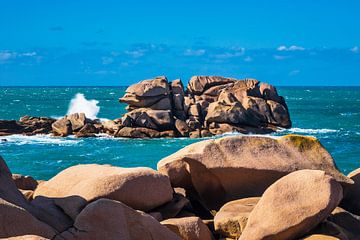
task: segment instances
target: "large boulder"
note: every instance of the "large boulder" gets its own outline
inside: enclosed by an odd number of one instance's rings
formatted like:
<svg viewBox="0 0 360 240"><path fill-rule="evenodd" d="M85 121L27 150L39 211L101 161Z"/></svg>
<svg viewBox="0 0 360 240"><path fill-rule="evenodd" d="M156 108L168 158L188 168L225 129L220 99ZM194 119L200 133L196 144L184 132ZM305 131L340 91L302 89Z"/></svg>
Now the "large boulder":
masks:
<svg viewBox="0 0 360 240"><path fill-rule="evenodd" d="M340 205L345 209L357 215L360 215L360 168L355 170L348 174L348 177L352 179L354 182L354 184L346 188L345 195L343 200Z"/></svg>
<svg viewBox="0 0 360 240"><path fill-rule="evenodd" d="M145 211L150 210L170 201L172 198L172 189L168 177L157 172L149 168L142 167L136 168L123 168L106 165L89 164L85 165L79 165L68 168L64 170L49 180L39 185L34 192L34 200L38 197L57 198L62 198L74 196L80 197L89 202L101 198L105 198L120 201L135 209ZM63 200L61 208L66 208L71 212L78 212L85 206L82 204L73 204L69 205Z"/></svg>
<svg viewBox="0 0 360 240"><path fill-rule="evenodd" d="M319 170L301 170L291 173L277 181L266 190L260 200L250 214L245 229L238 240L279 239L285 240L290 239L294 239L303 235L316 226L329 215L334 210L341 200L343 191L341 186L334 178Z"/></svg>
<svg viewBox="0 0 360 240"><path fill-rule="evenodd" d="M26 176L19 174L12 174L12 178L16 185L18 189L27 190L35 190L36 186L37 188L38 183L34 178L30 176Z"/></svg>
<svg viewBox="0 0 360 240"><path fill-rule="evenodd" d="M260 198L258 197L251 198L247 198L231 201L227 203L223 206L221 208L216 214L214 218L214 225L215 231L225 237L238 238L243 231L247 223L250 214L258 202Z"/></svg>
<svg viewBox="0 0 360 240"><path fill-rule="evenodd" d="M304 169L319 169L334 177L339 182L343 184L350 184L354 182L339 172L332 157L316 138L294 135L289 135L281 137L239 136L230 136L217 139L212 139L199 142L190 145L167 157L158 162L157 167L160 172L169 176L171 183L174 187L181 187L187 189L209 209L218 209L227 202L232 200L249 197L260 196L273 183L280 178L294 171Z"/></svg>
<svg viewBox="0 0 360 240"><path fill-rule="evenodd" d="M201 219L197 217L185 217L181 218L173 218L162 221L161 224L165 226L175 233L184 240L212 240L212 235L210 231L207 226L203 223Z"/></svg>
<svg viewBox="0 0 360 240"><path fill-rule="evenodd" d="M88 240L104 239L109 240L131 240L135 239L150 240L154 239L163 240L181 240L178 236L159 223L159 222L149 215L139 211L134 210L122 203L117 201L106 199L99 199L86 206L77 217L73 227L53 238L57 240L67 239Z"/></svg>
<svg viewBox="0 0 360 240"><path fill-rule="evenodd" d="M44 117L40 117L22 116L19 121L11 120L0 120L0 136L2 136L14 134L24 134L28 135L43 134L48 134L52 131L52 127L51 126L54 121L55 123L55 119Z"/></svg>
<svg viewBox="0 0 360 240"><path fill-rule="evenodd" d="M64 117L57 120L52 124L52 130L54 134L55 135L62 136L66 136L78 131L83 128L86 124L91 122L91 120L86 118L85 114L83 113L74 113L69 115L65 115Z"/></svg>

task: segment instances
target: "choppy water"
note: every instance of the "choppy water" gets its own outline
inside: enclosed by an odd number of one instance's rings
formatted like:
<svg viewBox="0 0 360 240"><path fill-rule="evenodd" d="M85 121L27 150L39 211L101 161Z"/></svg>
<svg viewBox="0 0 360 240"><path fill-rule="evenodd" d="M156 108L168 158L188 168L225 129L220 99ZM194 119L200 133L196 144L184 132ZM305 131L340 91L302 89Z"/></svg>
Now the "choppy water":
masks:
<svg viewBox="0 0 360 240"><path fill-rule="evenodd" d="M33 136L29 137L16 135L5 137L8 141L0 143L0 155L4 157L13 172L24 174L30 174L39 179L48 179L61 170L72 165L82 163L106 163L125 167L138 166L148 166L156 169L156 163L162 158L189 144L200 140L194 139L153 139L149 140L131 139L116 139L107 137L90 139L77 139L72 137L62 138L57 138L46 136ZM333 156L339 168L345 173L360 167L360 87L278 87L279 93L286 98L293 123L293 128L272 135L280 135L291 133L316 136ZM125 88L118 87L58 88L0 88L0 119L17 119L24 115L59 117L67 113L70 101L77 93L83 93L87 99L97 99L100 110L98 117L112 119L120 117L125 111L125 105L118 103L117 99L123 95Z"/></svg>

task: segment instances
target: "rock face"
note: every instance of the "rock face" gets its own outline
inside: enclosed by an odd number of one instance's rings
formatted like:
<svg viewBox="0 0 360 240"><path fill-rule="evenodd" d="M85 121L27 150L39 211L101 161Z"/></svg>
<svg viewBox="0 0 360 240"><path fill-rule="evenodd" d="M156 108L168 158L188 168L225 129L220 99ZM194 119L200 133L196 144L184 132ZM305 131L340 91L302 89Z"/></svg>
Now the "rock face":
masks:
<svg viewBox="0 0 360 240"><path fill-rule="evenodd" d="M182 218L172 218L161 222L161 224L165 226L184 240L212 240L212 235L210 231L207 226L203 223L201 219L197 217L184 217Z"/></svg>
<svg viewBox="0 0 360 240"><path fill-rule="evenodd" d="M150 210L170 201L172 198L172 189L168 177L157 172L149 168L123 168L106 165L88 164L90 165L79 165L68 168L61 172L51 179L39 185L34 192L34 200L38 197L57 198L61 198L77 196L89 202L101 198L105 198L119 201L135 209L145 211ZM62 208L66 207L71 212L80 212L83 206L82 203L69 206L64 201Z"/></svg>
<svg viewBox="0 0 360 240"><path fill-rule="evenodd" d="M51 126L55 121L55 119L44 117L35 117L25 116L19 119L19 121L11 120L0 120L0 136L4 136L14 134L22 134L29 135L42 134L46 134L50 133L52 129Z"/></svg>
<svg viewBox="0 0 360 240"><path fill-rule="evenodd" d="M250 214L247 224L239 240L278 239L295 239L315 227L332 212L342 199L342 187L335 179L328 175L324 171L314 170L301 170L289 174L277 181L266 190L258 203Z"/></svg>
<svg viewBox="0 0 360 240"><path fill-rule="evenodd" d="M360 168L359 168L350 173L349 173L348 177L352 179L355 183L347 188L346 187L345 195L341 205L343 208L353 213L353 214L360 215Z"/></svg>
<svg viewBox="0 0 360 240"><path fill-rule="evenodd" d="M127 103L129 112L123 116L122 121L125 127L138 128L146 128L158 131L173 130L178 137L195 137L210 136L224 133L229 131L261 133L274 131L277 127L288 128L292 126L286 103L282 97L278 95L275 87L265 83L260 85L259 81L252 79L240 80L216 76L195 76L191 78L185 90L180 79L169 82L165 76L139 82L129 87L123 97L119 99L120 102ZM138 137L138 132L120 131L116 136L123 137ZM147 135L147 137L163 137L162 133Z"/></svg>
<svg viewBox="0 0 360 240"><path fill-rule="evenodd" d="M250 214L258 202L260 198L258 197L254 197L252 198L246 198L232 201L225 204L216 214L214 219L214 223L215 231L223 236L235 238L239 237L243 231L247 223Z"/></svg>
<svg viewBox="0 0 360 240"><path fill-rule="evenodd" d="M72 134L76 135L78 137L91 137L95 136L96 133L99 133L99 129L95 126L98 123L95 121L93 121L87 118L86 117L84 113L75 113L73 114L67 115L62 118L55 121L52 125L52 131L55 136L60 136L64 137L69 135Z"/></svg>
<svg viewBox="0 0 360 240"><path fill-rule="evenodd" d="M259 196L274 182L287 174L297 170L306 169L319 169L334 177L338 181L344 184L350 184L354 182L339 172L331 156L323 147L318 140L312 137L307 137L295 135L289 135L278 138L252 136L234 136L208 140L192 144L165 158L158 162L157 168L160 172L169 176L172 186L185 188L209 210L217 210L225 203L232 200L249 197Z"/></svg>
<svg viewBox="0 0 360 240"><path fill-rule="evenodd" d="M87 240L105 239L114 240L128 240L139 239L150 240L154 239L165 240L181 240L178 236L169 230L149 215L142 212L136 211L130 208L123 203L107 199L100 199L91 203L78 215L74 223L74 227L62 233L54 238L56 240L68 239Z"/></svg>

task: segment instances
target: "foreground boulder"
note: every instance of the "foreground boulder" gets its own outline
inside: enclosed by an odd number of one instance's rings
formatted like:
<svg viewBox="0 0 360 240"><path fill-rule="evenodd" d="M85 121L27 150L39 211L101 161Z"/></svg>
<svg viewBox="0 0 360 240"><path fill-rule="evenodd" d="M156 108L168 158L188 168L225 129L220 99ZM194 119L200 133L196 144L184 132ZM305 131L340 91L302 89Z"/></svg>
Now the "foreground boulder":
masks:
<svg viewBox="0 0 360 240"><path fill-rule="evenodd" d="M232 201L225 204L216 214L214 219L214 223L215 231L223 236L234 238L238 238L243 231L247 223L249 215L254 208L258 202L260 198L258 197L251 198L246 198Z"/></svg>
<svg viewBox="0 0 360 240"><path fill-rule="evenodd" d="M64 198L74 196L80 197L88 202L101 198L105 198L120 201L134 209L146 211L150 210L168 202L172 199L172 190L168 177L157 172L149 168L142 167L136 168L123 168L106 165L89 164L87 165L79 165L68 168L64 170L49 180L39 185L34 192L34 200L38 197L55 198ZM71 202L64 201L60 203L58 202L55 204L69 212L80 212L84 206L83 201L78 201L79 205Z"/></svg>
<svg viewBox="0 0 360 240"><path fill-rule="evenodd" d="M266 190L258 203L250 214L247 224L239 240L278 239L293 239L303 235L316 226L329 215L336 207L342 199L342 187L334 178L319 170L301 170L289 174L277 181Z"/></svg>
<svg viewBox="0 0 360 240"><path fill-rule="evenodd" d="M201 219L197 217L184 217L182 218L172 218L161 222L161 224L165 226L184 240L212 240L212 235L210 231L207 226L203 223Z"/></svg>
<svg viewBox="0 0 360 240"><path fill-rule="evenodd" d="M352 179L355 183L347 188L346 187L345 195L343 200L341 204L342 207L347 210L354 214L359 215L360 215L360 168L355 170L348 174L348 177Z"/></svg>
<svg viewBox="0 0 360 240"><path fill-rule="evenodd" d="M180 237L179 237L164 226L162 226L159 222L149 215L132 209L120 202L107 199L99 199L86 206L77 217L72 228L58 235L53 239L58 240L66 239L87 240L94 240L98 239L115 240L131 240L135 239L150 240L154 239L163 240L180 240Z"/></svg>
<svg viewBox="0 0 360 240"><path fill-rule="evenodd" d="M196 199L197 197L208 210L218 209L225 203L232 200L249 197L260 196L273 183L280 178L294 171L304 169L319 169L334 177L337 181L343 184L350 184L354 182L339 172L331 156L323 147L318 140L312 137L307 137L295 135L289 135L278 138L252 136L234 136L208 140L192 144L165 158L158 162L157 166L159 171L169 176L171 183L174 187L181 187L187 189Z"/></svg>

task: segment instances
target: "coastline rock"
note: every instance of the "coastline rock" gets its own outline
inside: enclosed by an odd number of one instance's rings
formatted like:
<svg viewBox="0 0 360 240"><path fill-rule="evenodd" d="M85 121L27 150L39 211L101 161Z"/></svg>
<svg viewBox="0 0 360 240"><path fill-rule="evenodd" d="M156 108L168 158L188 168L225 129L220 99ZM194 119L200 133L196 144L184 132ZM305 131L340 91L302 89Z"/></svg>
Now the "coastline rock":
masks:
<svg viewBox="0 0 360 240"><path fill-rule="evenodd" d="M354 214L359 215L360 215L360 168L357 169L348 174L348 177L354 181L354 185L348 186L345 190L345 195L343 200L340 204L340 206Z"/></svg>
<svg viewBox="0 0 360 240"><path fill-rule="evenodd" d="M342 199L342 187L335 179L328 175L324 171L316 170L301 170L291 173L277 181L267 189L251 213L245 228L239 239L239 240L278 239L293 239L303 235L316 226L329 215L336 207Z"/></svg>
<svg viewBox="0 0 360 240"><path fill-rule="evenodd" d="M184 240L213 240L212 235L210 231L207 226L203 223L201 219L197 217L184 217L182 218L173 218L162 221L161 224L165 226L170 230L180 237Z"/></svg>
<svg viewBox="0 0 360 240"><path fill-rule="evenodd" d="M5 136L15 134L23 134L27 135L44 134L49 134L52 130L51 126L54 121L55 123L55 119L43 117L38 117L22 116L19 121L11 120L0 120L0 136Z"/></svg>
<svg viewBox="0 0 360 240"><path fill-rule="evenodd" d="M216 214L214 218L214 227L216 232L222 235L228 237L235 238L239 238L244 229L248 220L249 216L251 212L259 201L260 197L254 197L252 198L247 198L231 201L227 203L223 206L220 209Z"/></svg>
<svg viewBox="0 0 360 240"><path fill-rule="evenodd" d="M160 160L157 165L158 171L169 176L172 186L184 188L191 191L196 198L209 210L216 210L229 201L249 197L261 196L264 191L274 182L284 176L292 172L303 169L309 169L322 170L333 177L339 182L346 185L354 182L339 172L331 156L316 138L294 135L287 135L285 136L276 138L255 136L233 136L207 140L195 143L188 146L171 155Z"/></svg>
<svg viewBox="0 0 360 240"><path fill-rule="evenodd" d="M106 199L99 199L87 205L77 217L74 223L74 227L58 235L54 238L55 240L68 239L86 240L107 239L114 239L129 240L138 239L149 240L153 239L164 240L181 240L178 236L159 223L159 222L149 215L139 211L134 210L122 203L117 201Z"/></svg>
<svg viewBox="0 0 360 240"><path fill-rule="evenodd" d="M137 210L147 211L162 205L172 200L172 190L169 179L165 176L149 168L142 167L136 168L123 168L106 165L88 164L86 165L79 165L68 168L64 170L49 180L39 185L34 192L34 200L39 196L50 198L63 198L73 196L77 196L82 198L88 202L101 198L105 198L120 201L129 206ZM72 212L77 212L84 206L71 204L71 206L67 206L68 209L72 208Z"/></svg>
<svg viewBox="0 0 360 240"><path fill-rule="evenodd" d="M65 137L71 134L72 133L72 129L70 120L66 119L67 118L63 118L58 120L52 124L52 128L54 135L58 136Z"/></svg>

